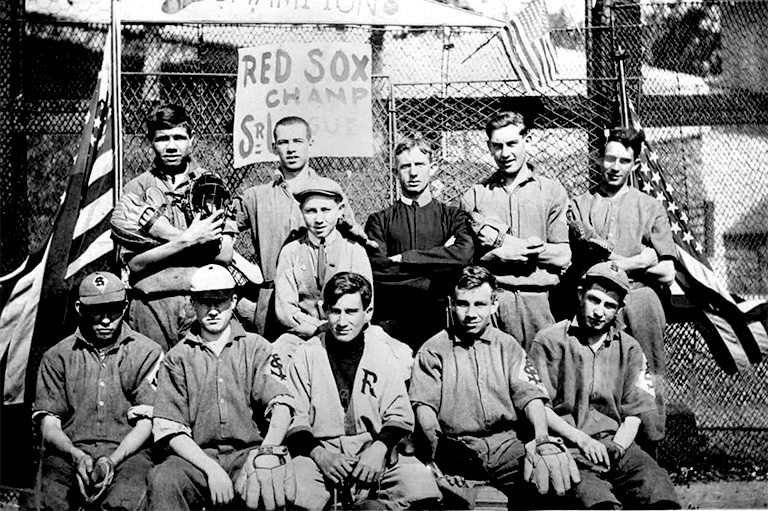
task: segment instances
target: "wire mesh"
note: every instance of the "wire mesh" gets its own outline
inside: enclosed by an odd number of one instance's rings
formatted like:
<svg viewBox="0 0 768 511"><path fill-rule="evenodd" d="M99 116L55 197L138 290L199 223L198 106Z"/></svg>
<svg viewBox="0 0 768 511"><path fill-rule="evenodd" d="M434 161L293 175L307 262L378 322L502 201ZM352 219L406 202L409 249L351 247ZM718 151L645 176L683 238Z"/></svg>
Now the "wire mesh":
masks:
<svg viewBox="0 0 768 511"><path fill-rule="evenodd" d="M125 182L151 165L151 150L144 136L144 117L154 105L168 100L186 105L195 121L196 143L192 154L206 167L221 172L235 192L270 179L275 165L261 164L232 169L231 143L238 47L278 41L352 41L372 44L375 157L369 158L314 158L311 163L321 173L339 181L349 195L359 221L394 201L396 189L390 167L392 142L409 131L420 131L438 148L438 173L432 191L443 200L453 203L468 186L494 171L482 126L492 113L510 106L526 108L535 118L531 144L531 161L546 175L560 180L572 196L588 188L599 135L611 122L611 103L615 100L612 43L620 43L627 51L628 89L661 162L687 211L696 236L705 243L714 268L732 291L747 297L768 295L768 223L766 197L768 187L768 122L766 116L768 1L655 2L613 7L613 28L595 11L594 29L562 28L552 33L561 75L548 91L533 97L525 91L510 68L502 43L491 30L455 29L283 26L124 25L122 73ZM23 58L20 73L0 72L0 192L2 199L2 272L8 272L46 235L61 195L98 70L109 12L100 1L26 0L36 11L17 23L0 7L1 65L9 72L19 62L12 34L23 34ZM662 454L668 466L683 466L704 452L768 457L763 447L768 430L766 363L731 377L720 372L693 323L670 324L666 335L668 359L667 400L671 413ZM13 152L14 146L27 148L21 160Z"/></svg>

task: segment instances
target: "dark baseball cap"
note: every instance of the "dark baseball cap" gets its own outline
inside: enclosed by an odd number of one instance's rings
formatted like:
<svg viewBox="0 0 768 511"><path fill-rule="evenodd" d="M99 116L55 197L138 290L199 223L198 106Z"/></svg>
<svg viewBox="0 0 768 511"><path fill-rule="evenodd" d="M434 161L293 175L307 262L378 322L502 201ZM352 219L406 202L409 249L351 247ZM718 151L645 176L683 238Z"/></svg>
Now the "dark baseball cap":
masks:
<svg viewBox="0 0 768 511"><path fill-rule="evenodd" d="M323 177L317 177L307 181L304 185L300 187L293 192L297 200L302 203L309 197L313 195L319 195L333 198L338 201L342 200L343 192L339 184L335 181L329 178Z"/></svg>
<svg viewBox="0 0 768 511"><path fill-rule="evenodd" d="M608 261L598 263L591 267L587 271L582 277L582 282L597 280L610 281L624 296L630 291L630 283L627 274L617 266L615 262Z"/></svg>
<svg viewBox="0 0 768 511"><path fill-rule="evenodd" d="M87 275L82 281L79 287L79 299L82 304L87 305L94 305L119 302L125 301L126 297L126 293L125 286L121 279L112 273L99 271Z"/></svg>

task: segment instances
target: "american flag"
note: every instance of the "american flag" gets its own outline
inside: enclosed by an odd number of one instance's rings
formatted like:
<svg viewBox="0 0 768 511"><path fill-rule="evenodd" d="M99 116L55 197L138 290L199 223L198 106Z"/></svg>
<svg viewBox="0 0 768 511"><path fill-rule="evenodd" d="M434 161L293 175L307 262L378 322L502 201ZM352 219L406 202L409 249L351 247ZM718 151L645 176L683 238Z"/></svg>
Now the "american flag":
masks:
<svg viewBox="0 0 768 511"><path fill-rule="evenodd" d="M643 145L639 164L634 173L637 187L657 200L666 208L677 251L677 268L676 285L685 293L686 297L698 310L697 318L701 326L700 330L716 362L729 375L761 361L768 350L768 337L766 319L767 304L764 300L742 301L731 295L712 269L703 246L691 231L688 215L675 195L675 188L666 180L657 154L647 140ZM638 116L631 102L629 106L630 121L637 130L641 128Z"/></svg>
<svg viewBox="0 0 768 511"><path fill-rule="evenodd" d="M543 92L550 88L558 73L554 49L549 34L549 23L545 0L533 0L516 16L512 16L501 35L502 40L513 68L521 81L526 92Z"/></svg>
<svg viewBox="0 0 768 511"><path fill-rule="evenodd" d="M25 384L31 346L47 346L63 337L60 332L65 323L69 292L74 284L72 277L88 265L112 251L113 245L110 237L109 216L114 204L113 128L111 121L111 63L110 38L108 34L101 68L85 125L81 134L79 149L71 168L66 192L57 212L51 233L41 247L34 251L20 267L9 275L0 279L0 358L6 357L3 404L18 404L25 400Z"/></svg>

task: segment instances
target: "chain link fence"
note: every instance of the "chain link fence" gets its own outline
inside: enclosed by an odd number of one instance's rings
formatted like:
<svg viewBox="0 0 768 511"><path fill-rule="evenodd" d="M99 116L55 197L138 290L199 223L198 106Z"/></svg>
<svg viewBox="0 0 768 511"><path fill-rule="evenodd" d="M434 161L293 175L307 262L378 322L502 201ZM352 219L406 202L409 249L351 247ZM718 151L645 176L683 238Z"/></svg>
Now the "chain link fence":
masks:
<svg viewBox="0 0 768 511"><path fill-rule="evenodd" d="M602 130L610 125L615 92L612 47L620 43L627 51L628 90L681 203L685 204L695 234L705 246L714 268L733 292L749 298L768 295L766 192L768 188L768 131L765 111L768 56L765 47L768 7L767 1L637 3L592 13L594 29L560 28L552 33L561 76L542 96L528 96L511 70L503 45L493 31L477 29L278 26L127 25L123 27L122 79L125 182L151 165L151 150L144 136L144 116L160 101L178 101L187 107L196 123L195 157L206 167L221 173L234 191L269 180L276 166L264 163L233 170L231 144L238 47L281 41L351 41L372 45L374 138L377 149L373 158L313 158L312 163L322 174L338 180L347 191L359 221L393 202L398 190L390 168L392 147L401 135L418 130L439 148L434 193L446 202L454 202L466 188L494 171L485 143L484 122L492 113L507 107L521 107L535 117L531 158L544 174L560 180L572 196L589 188ZM2 65L9 71L17 60L10 52L24 50L21 74L0 73L0 92L19 92L0 95L0 132L14 136L15 143L0 142L2 201L2 271L9 272L46 233L64 186L99 65L106 25L61 20L68 13L38 14L12 23L3 10L0 14L1 37L10 42L14 30L24 35L21 43L2 46ZM668 362L667 399L671 413L661 457L672 468L693 464L703 454L768 459L764 446L768 431L767 363L731 377L718 370L694 324L676 321L671 312L667 338ZM104 5L75 2L69 9L104 9ZM26 220L9 229L8 216ZM248 254L247 239L239 249ZM20 146L27 153L13 156Z"/></svg>

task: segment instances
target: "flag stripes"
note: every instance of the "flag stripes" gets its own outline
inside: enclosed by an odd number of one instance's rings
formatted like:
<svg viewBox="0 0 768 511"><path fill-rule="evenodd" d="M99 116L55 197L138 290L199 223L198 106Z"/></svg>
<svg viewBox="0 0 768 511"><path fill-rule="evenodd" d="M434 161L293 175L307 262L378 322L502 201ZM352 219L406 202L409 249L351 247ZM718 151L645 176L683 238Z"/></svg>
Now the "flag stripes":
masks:
<svg viewBox="0 0 768 511"><path fill-rule="evenodd" d="M551 87L558 74L554 49L549 34L549 25L548 16L544 0L533 0L516 16L512 17L504 30L501 38L508 55L509 60L523 85L526 92L542 92Z"/></svg>
<svg viewBox="0 0 768 511"><path fill-rule="evenodd" d="M702 334L715 360L724 371L731 374L760 362L768 350L768 332L764 323L768 309L765 301L739 303L730 293L712 269L702 244L695 238L689 226L689 218L675 197L674 187L666 181L663 170L650 143L644 141L640 156L640 164L634 172L638 188L655 198L666 208L677 252L676 268L677 274L676 280L690 302L696 306ZM631 125L640 130L639 117L631 102L628 104Z"/></svg>
<svg viewBox="0 0 768 511"><path fill-rule="evenodd" d="M12 278L0 279L6 301L0 312L0 357L5 356L4 389L3 404L19 404L26 398L26 378L32 347L45 348L58 339L49 338L53 334L59 336L66 321L69 291L73 287L72 276L113 249L109 226L109 215L114 205L113 148L110 96L111 60L109 35L106 42L102 65L85 124L81 133L79 149L71 168L66 192L55 217L52 230L43 246L32 253L22 269Z"/></svg>

